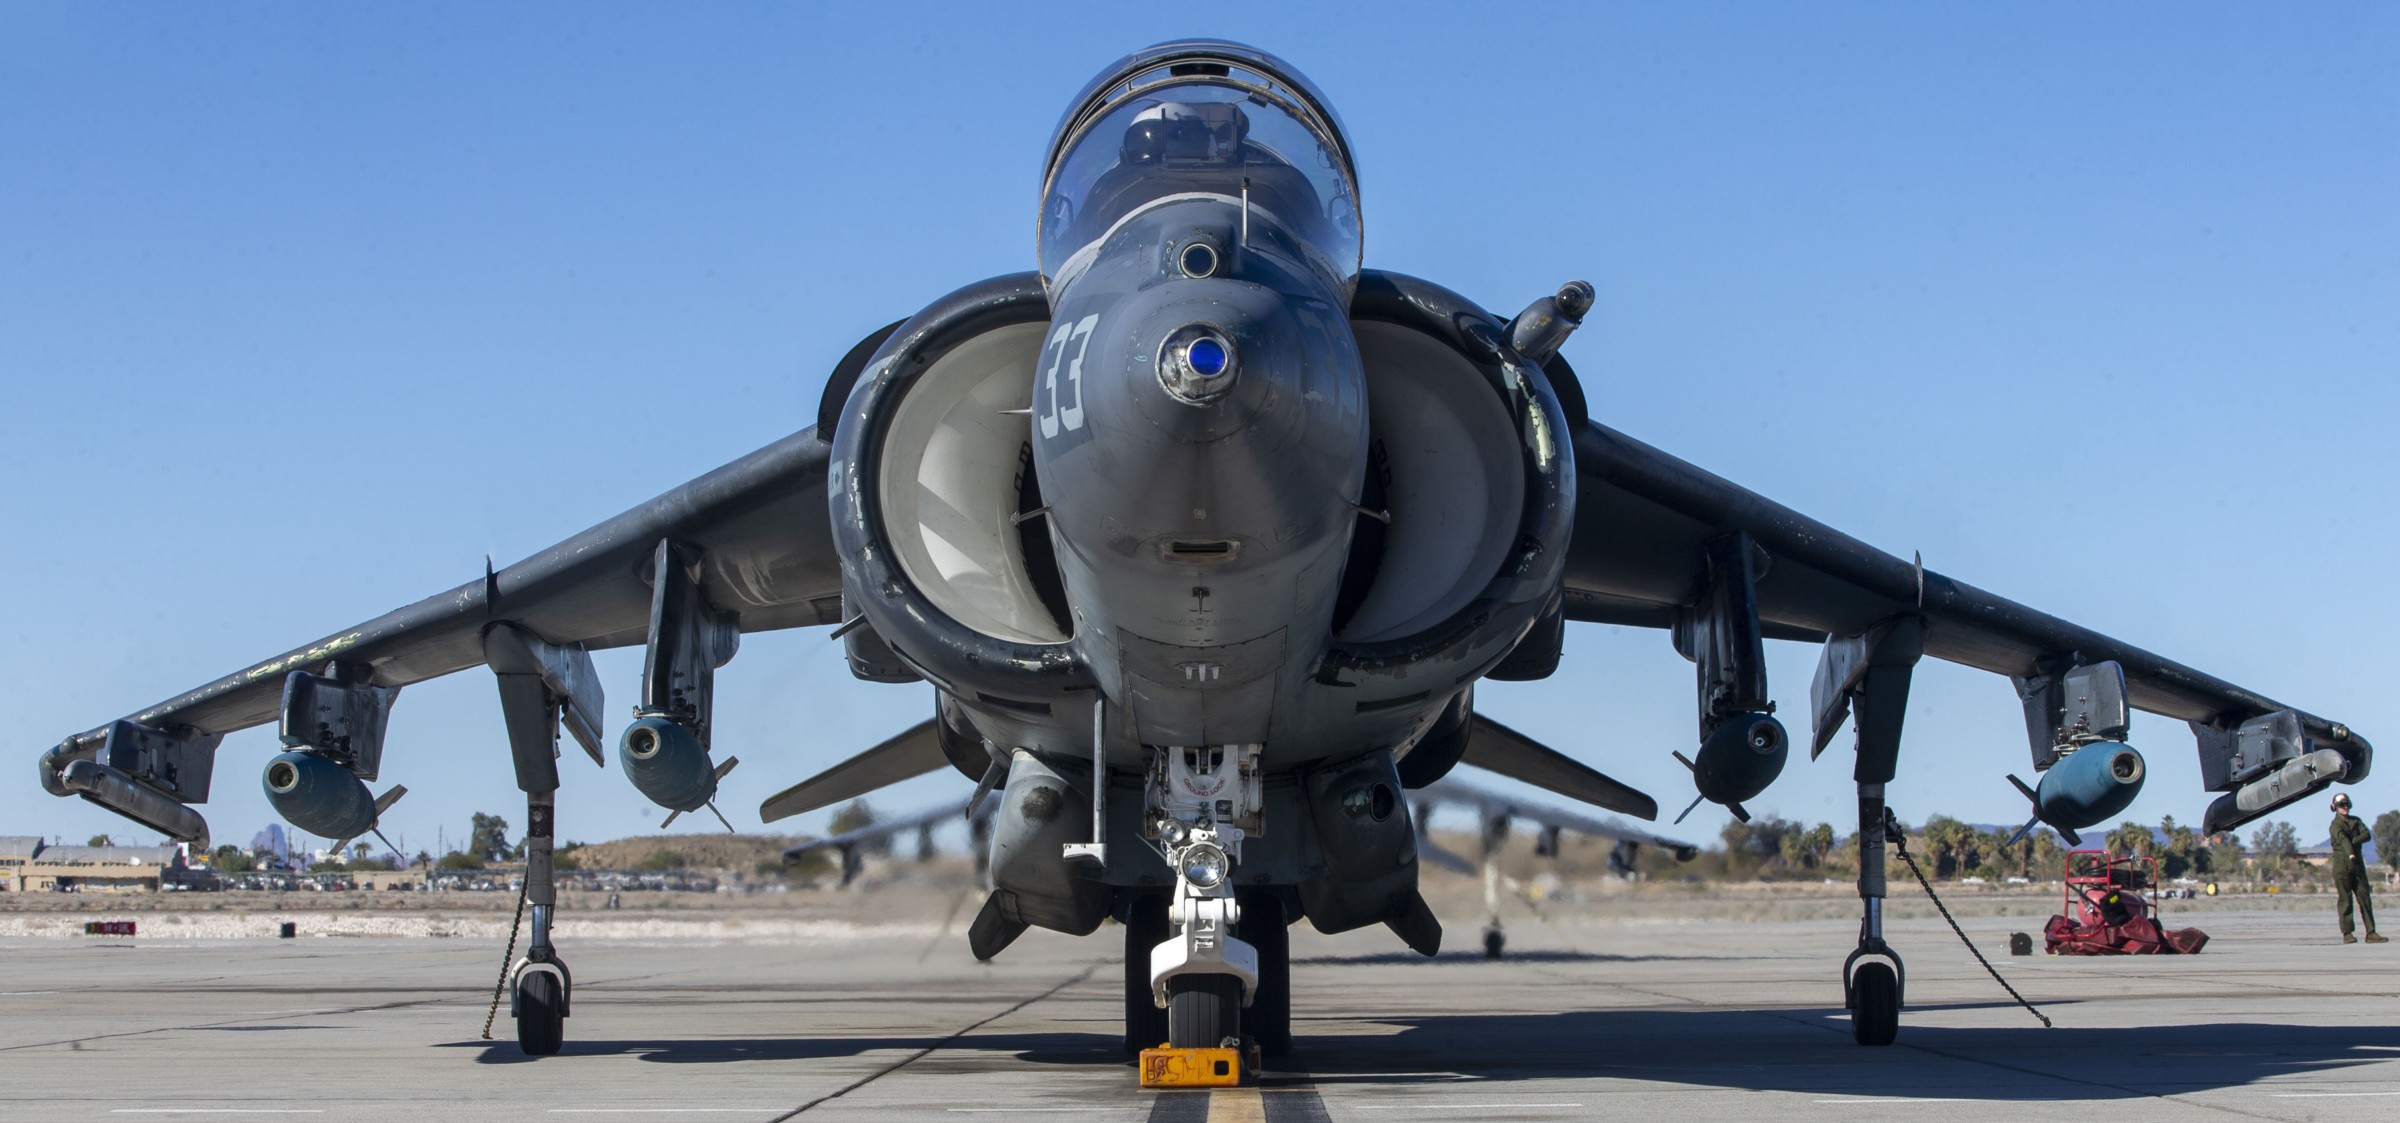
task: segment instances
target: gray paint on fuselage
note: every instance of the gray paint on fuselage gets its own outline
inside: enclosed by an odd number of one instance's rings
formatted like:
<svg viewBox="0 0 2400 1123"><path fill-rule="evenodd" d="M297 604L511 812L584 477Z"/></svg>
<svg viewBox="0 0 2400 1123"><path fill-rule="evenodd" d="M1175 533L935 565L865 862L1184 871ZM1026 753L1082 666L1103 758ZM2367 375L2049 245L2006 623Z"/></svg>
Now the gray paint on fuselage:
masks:
<svg viewBox="0 0 2400 1123"><path fill-rule="evenodd" d="M1080 649L1113 703L1129 708L1135 736L1111 755L1131 768L1147 763L1141 744L1275 743L1272 715L1304 683L1328 632L1366 462L1367 420L1358 351L1334 280L1286 255L1269 222L1253 217L1251 246L1241 245L1239 203L1196 197L1156 206L1115 227L1092 261L1054 296L1052 344L1036 373L1036 414L1060 423L1035 427L1034 456ZM1171 395L1157 374L1161 346L1173 331L1194 323L1212 326L1234 345L1235 373L1223 398L1196 404ZM1175 251L1197 238L1222 247L1214 275L1182 276ZM1177 543L1225 543L1225 554L1177 555ZM1080 364L1079 378L1052 372Z"/></svg>

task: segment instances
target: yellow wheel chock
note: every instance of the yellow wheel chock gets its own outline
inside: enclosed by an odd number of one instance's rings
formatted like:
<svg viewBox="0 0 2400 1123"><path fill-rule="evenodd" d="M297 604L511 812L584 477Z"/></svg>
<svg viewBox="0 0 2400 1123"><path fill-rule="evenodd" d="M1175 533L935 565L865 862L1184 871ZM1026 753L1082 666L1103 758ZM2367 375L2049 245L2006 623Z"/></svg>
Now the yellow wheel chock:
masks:
<svg viewBox="0 0 2400 1123"><path fill-rule="evenodd" d="M1243 1065L1240 1050L1233 1048L1172 1048L1162 1047L1142 1050L1140 1085L1146 1088L1196 1088L1237 1086L1243 1081Z"/></svg>

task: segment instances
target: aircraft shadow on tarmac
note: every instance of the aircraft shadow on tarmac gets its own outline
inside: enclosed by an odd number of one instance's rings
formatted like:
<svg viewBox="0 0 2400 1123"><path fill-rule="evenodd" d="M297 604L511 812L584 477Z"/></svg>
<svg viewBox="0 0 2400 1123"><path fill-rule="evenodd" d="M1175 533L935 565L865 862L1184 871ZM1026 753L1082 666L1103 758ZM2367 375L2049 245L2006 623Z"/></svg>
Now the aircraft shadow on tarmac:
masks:
<svg viewBox="0 0 2400 1123"><path fill-rule="evenodd" d="M911 1068L937 1066L945 1054L1007 1053L1031 1063L1101 1065L1131 1063L1121 1050L1119 1035L1065 1032L972 1034L956 1038L940 1036L832 1038L710 1038L685 1040L579 1041L569 1037L558 1057L630 1056L655 1063L696 1064L817 1060L879 1052L910 1053L940 1049ZM482 1049L475 1061L486 1064L549 1063L553 1058L524 1056L513 1040L451 1042L442 1047Z"/></svg>
<svg viewBox="0 0 2400 1123"><path fill-rule="evenodd" d="M1415 1016L1379 1019L1400 1029L1396 1034L1311 1035L1304 1022L1294 1025L1300 1048L1294 1059L1316 1084L1376 1084L1446 1073L1457 1082L1598 1078L1771 1091L1868 1096L1936 1096L1999 1102L2139 1097L2241 1086L2294 1073L2319 1073L2400 1060L2400 1027L2330 1027L2235 1023L2101 1029L2024 1027L1944 1028L1903 1024L1896 1047L1867 1050L1852 1043L1846 1011L1823 1008L1744 1011L1619 1011ZM2006 1002L1911 1007L1918 1012L2010 1006Z"/></svg>
<svg viewBox="0 0 2400 1123"><path fill-rule="evenodd" d="M1844 1096L1929 1096L2002 1102L2134 1098L2239 1087L2277 1078L2400 1061L2400 1027L2225 1023L2139 1028L1952 1028L1906 1025L1893 1049L1864 1049L1851 1042L1846 1014L1837 1008L1767 1010L1622 1010L1532 1014L1443 1014L1373 1019L1394 1033L1313 1032L1307 1016L1296 1022L1297 1050L1287 1061L1269 1064L1270 1084L1279 1070L1318 1086L1498 1082L1566 1079L1653 1080L1667 1084ZM943 1036L568 1042L557 1059L523 1057L513 1041L460 1041L448 1047L481 1048L480 1063L571 1063L574 1057L623 1056L675 1064L800 1061L883 1052L931 1052L911 1068L933 1072L952 1065L987 1072L995 1053L1023 1063L1087 1066L1128 1065L1112 1032L1002 1033ZM1911 1009L1969 1009L2006 1004L1959 1004Z"/></svg>
<svg viewBox="0 0 2400 1123"><path fill-rule="evenodd" d="M1296 956L1291 961L1294 966L1422 965L1431 962L1460 965L1486 963L1488 958L1480 951L1446 952L1430 959L1412 951L1396 950L1345 955ZM1504 962L1523 964L1677 962L1724 960L1756 961L1756 956L1624 955L1595 953L1557 949L1509 951Z"/></svg>

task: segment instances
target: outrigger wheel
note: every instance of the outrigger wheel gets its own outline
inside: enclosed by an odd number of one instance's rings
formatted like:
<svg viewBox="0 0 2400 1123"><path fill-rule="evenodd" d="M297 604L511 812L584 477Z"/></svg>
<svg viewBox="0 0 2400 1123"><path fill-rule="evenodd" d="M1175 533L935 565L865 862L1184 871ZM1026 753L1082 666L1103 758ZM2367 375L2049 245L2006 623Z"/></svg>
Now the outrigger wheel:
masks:
<svg viewBox="0 0 2400 1123"><path fill-rule="evenodd" d="M543 970L526 970L521 973L517 985L515 1020L520 1049L527 1055L544 1056L558 1053L563 1043L564 998L559 975Z"/></svg>
<svg viewBox="0 0 2400 1123"><path fill-rule="evenodd" d="M1855 1043L1865 1046L1889 1046L1896 1038L1900 1005L1899 985L1893 966L1880 961L1870 961L1859 966L1851 978L1850 1010Z"/></svg>

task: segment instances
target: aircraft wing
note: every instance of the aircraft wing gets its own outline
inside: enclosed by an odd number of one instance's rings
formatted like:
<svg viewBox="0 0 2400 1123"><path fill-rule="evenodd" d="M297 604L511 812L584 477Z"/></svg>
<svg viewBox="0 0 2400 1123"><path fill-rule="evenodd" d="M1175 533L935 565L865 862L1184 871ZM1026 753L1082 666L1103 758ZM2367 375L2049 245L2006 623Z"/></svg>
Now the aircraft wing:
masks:
<svg viewBox="0 0 2400 1123"><path fill-rule="evenodd" d="M522 561L230 674L128 716L140 725L223 733L276 720L286 673L337 660L370 665L377 685L404 686L484 663L481 632L491 621L513 621L552 643L599 649L639 644L646 640L652 594L647 572L657 542L669 538L698 551L702 587L712 605L736 615L744 632L839 622L840 572L830 538L824 490L828 448L811 427L642 504ZM100 737L105 725L76 739Z"/></svg>
<svg viewBox="0 0 2400 1123"><path fill-rule="evenodd" d="M2367 774L2372 747L2349 728L2134 646L1966 584L1884 551L1596 422L1584 421L1573 439L1578 477L1577 525L1567 565L1563 614L1570 620L1671 628L1700 608L1710 589L1710 545L1742 532L1752 542L1757 615L1764 637L1819 642L1866 637L1902 618L1921 622L1922 654L2016 678L2023 693L2031 679L2069 667L2113 661L2123 668L2127 702L2135 708L2188 721L2203 740L2203 762L2212 790L2232 790L2238 784L2208 767L2212 734L2222 756L2241 723L2286 713L2317 746L2340 752L2343 782L2355 783ZM1827 697L1835 644L1819 672L1816 747L1820 752L1847 712L1835 689ZM2242 820L2273 809L2246 806Z"/></svg>
<svg viewBox="0 0 2400 1123"><path fill-rule="evenodd" d="M1559 828L1594 837L1653 846L1672 852L1681 860L1687 860L1698 851L1694 843L1668 838L1633 826L1612 817L1594 817L1568 810L1529 802L1495 792L1462 780L1454 773L1411 795L1420 802L1451 803L1472 807L1485 817L1503 815L1528 820L1544 828Z"/></svg>
<svg viewBox="0 0 2400 1123"><path fill-rule="evenodd" d="M326 673L334 663L376 687L397 688L486 663L486 632L502 622L554 649L547 675L591 690L567 724L596 760L601 756L596 683L570 665L585 651L640 644L648 639L658 558L671 557L688 571L712 620L743 632L841 622L841 574L830 523L826 485L830 447L817 435L831 423L821 407L819 424L766 446L519 562L478 575L461 585L244 668L66 740L42 758L42 780L54 794L69 794L66 773L75 762L107 756L113 768L127 767L109 741L130 722L146 760L157 745L199 744L213 761L214 741L227 732L278 720L290 672ZM132 798L99 801L180 836L202 832L195 819L182 818L155 793L125 788ZM845 386L893 329L887 328L859 343L834 371L833 384ZM175 798L185 803L206 801L206 765L194 785L188 775ZM731 654L732 635L713 639L718 663ZM130 806L163 810L168 818L126 810ZM154 769L140 778L158 787Z"/></svg>
<svg viewBox="0 0 2400 1123"><path fill-rule="evenodd" d="M785 850L782 855L786 862L792 862L809 853L827 849L845 849L918 830L923 827L967 819L956 804L946 804L897 819L875 822L867 826L825 838L807 840ZM978 809L977 819L989 817L997 801L987 800Z"/></svg>

